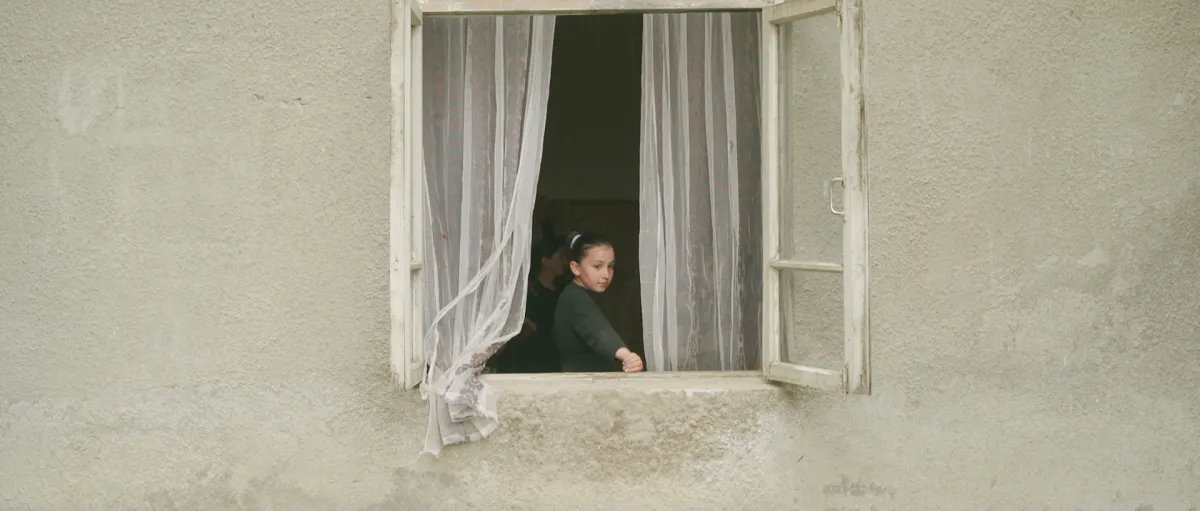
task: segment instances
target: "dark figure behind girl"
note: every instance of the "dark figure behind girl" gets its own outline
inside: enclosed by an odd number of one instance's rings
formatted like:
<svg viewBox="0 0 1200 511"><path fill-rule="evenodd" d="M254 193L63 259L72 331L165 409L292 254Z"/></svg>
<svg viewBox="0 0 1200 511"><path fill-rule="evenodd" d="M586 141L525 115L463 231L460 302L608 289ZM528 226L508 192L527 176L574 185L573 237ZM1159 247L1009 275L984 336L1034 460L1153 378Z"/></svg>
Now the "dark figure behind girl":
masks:
<svg viewBox="0 0 1200 511"><path fill-rule="evenodd" d="M555 312L553 336L561 357L563 372L612 372L622 370L626 372L639 372L643 370L643 362L637 354L628 349L595 302L592 294L604 292L612 280L616 255L610 242L598 236L591 236L580 233L571 233L567 239L567 247L570 252L570 269L574 279L563 287Z"/></svg>
<svg viewBox="0 0 1200 511"><path fill-rule="evenodd" d="M541 239L533 246L526 306L525 322L520 333L506 343L502 349L489 360L488 365L497 373L540 373L559 372L561 365L557 349L551 336L554 320L554 314L566 271L566 251L561 239L554 235L552 223L544 220Z"/></svg>

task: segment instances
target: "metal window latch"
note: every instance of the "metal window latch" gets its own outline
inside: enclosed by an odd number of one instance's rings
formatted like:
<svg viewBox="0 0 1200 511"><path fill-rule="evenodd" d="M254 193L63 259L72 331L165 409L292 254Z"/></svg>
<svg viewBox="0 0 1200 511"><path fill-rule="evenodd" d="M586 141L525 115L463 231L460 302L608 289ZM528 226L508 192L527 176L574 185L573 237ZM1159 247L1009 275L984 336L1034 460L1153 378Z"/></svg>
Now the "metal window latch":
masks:
<svg viewBox="0 0 1200 511"><path fill-rule="evenodd" d="M844 179L840 177L830 179L829 186L829 209L831 213L844 217L845 211L835 209L834 199L835 195L834 190L834 183L839 183L844 190Z"/></svg>

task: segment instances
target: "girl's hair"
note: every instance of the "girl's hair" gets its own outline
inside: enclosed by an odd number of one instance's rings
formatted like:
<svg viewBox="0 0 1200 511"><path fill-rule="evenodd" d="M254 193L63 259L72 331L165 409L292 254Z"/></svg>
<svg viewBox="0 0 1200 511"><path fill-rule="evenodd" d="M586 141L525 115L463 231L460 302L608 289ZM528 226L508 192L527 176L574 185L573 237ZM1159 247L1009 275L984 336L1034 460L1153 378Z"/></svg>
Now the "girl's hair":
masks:
<svg viewBox="0 0 1200 511"><path fill-rule="evenodd" d="M542 237L532 246L532 253L530 277L535 279L542 267L542 259L547 258L552 258L559 249L563 246L562 239L555 236L554 231L554 224L552 220L547 219L542 221Z"/></svg>
<svg viewBox="0 0 1200 511"><path fill-rule="evenodd" d="M571 260L577 263L581 263L587 253L591 248L603 246L611 246L610 242L602 236L595 234L587 234L573 230L567 237L566 242L571 254Z"/></svg>

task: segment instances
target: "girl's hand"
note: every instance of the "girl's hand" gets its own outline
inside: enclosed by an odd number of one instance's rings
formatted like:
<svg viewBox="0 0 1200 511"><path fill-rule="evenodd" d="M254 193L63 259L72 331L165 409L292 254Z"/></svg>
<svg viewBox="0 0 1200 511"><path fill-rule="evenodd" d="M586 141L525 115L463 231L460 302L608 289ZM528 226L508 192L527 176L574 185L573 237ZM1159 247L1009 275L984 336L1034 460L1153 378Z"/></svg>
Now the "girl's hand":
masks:
<svg viewBox="0 0 1200 511"><path fill-rule="evenodd" d="M626 348L622 348L616 352L616 358L622 361L623 372L632 373L642 372L644 368L643 360L635 353Z"/></svg>
<svg viewBox="0 0 1200 511"><path fill-rule="evenodd" d="M635 353L631 353L631 356L627 357L623 362L623 370L628 373L633 373L642 372L644 368L643 360Z"/></svg>

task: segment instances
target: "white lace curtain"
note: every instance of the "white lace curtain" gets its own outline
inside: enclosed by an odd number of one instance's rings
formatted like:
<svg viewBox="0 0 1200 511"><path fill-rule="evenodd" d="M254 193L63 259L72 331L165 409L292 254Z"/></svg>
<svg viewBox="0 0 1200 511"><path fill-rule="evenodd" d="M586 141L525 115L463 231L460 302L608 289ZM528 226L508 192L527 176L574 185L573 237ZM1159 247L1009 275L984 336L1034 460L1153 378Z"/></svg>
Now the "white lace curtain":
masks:
<svg viewBox="0 0 1200 511"><path fill-rule="evenodd" d="M479 440L497 428L496 402L478 377L487 359L520 329L523 319L531 240L531 221L541 160L554 32L554 17L511 16L470 18L427 18L425 25L425 173L427 196L426 289L427 333L425 345L430 367L421 388L431 408L425 451L437 455L444 445Z"/></svg>
<svg viewBox="0 0 1200 511"><path fill-rule="evenodd" d="M759 367L759 320L761 297L760 121L759 90L759 15L755 13L645 14L644 18L641 168L640 263L645 347L648 370L660 371L753 369Z"/></svg>

